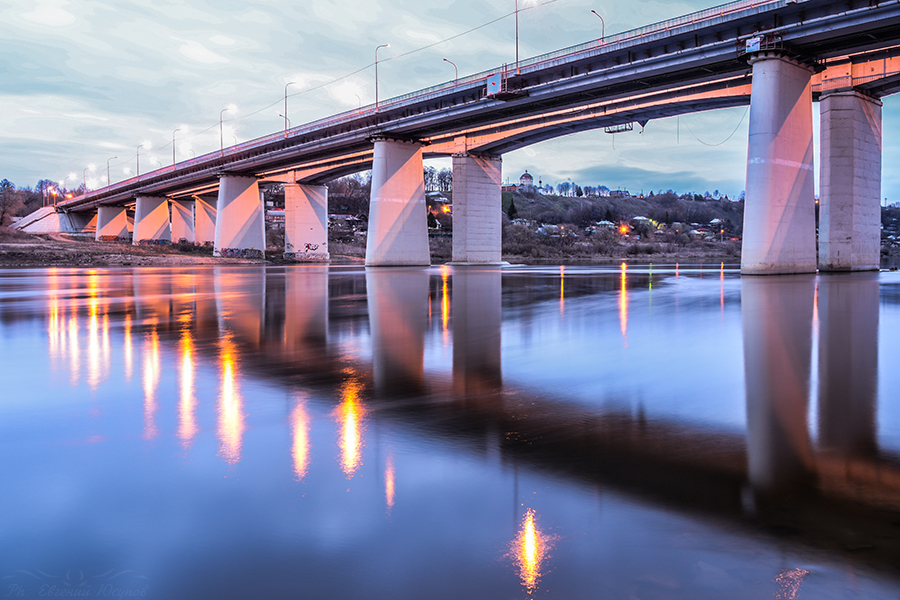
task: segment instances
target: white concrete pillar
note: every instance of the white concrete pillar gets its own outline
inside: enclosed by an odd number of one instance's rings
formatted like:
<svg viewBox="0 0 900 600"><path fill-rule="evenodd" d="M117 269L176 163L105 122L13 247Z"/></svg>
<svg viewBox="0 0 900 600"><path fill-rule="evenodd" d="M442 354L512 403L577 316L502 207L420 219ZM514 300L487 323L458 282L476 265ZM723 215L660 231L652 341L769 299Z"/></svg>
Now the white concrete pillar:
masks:
<svg viewBox="0 0 900 600"><path fill-rule="evenodd" d="M202 196L194 196L195 202L195 239L198 244L206 245L214 243L217 217L217 210L218 202L217 195L204 195Z"/></svg>
<svg viewBox="0 0 900 600"><path fill-rule="evenodd" d="M164 197L140 196L136 198L133 244L138 245L145 243L171 242L172 238L169 213L168 198Z"/></svg>
<svg viewBox="0 0 900 600"><path fill-rule="evenodd" d="M741 298L744 351L747 427L748 478L755 491L766 493L806 484L812 475L812 454L807 423L810 382L815 275L801 275L781 278L746 278L742 280Z"/></svg>
<svg viewBox="0 0 900 600"><path fill-rule="evenodd" d="M820 276L818 285L819 353L818 447L824 451L845 457L874 456L877 452L877 426L876 421L878 381L878 343L880 288L879 275L874 273L862 273L854 275Z"/></svg>
<svg viewBox="0 0 900 600"><path fill-rule="evenodd" d="M389 395L420 393L424 385L424 357L425 335L428 323L429 273L424 269L367 269L366 274L367 297L373 352L373 372L374 388L380 394Z"/></svg>
<svg viewBox="0 0 900 600"><path fill-rule="evenodd" d="M285 204L285 258L299 260L329 260L327 209L328 190L325 186L304 185L293 183L284 183Z"/></svg>
<svg viewBox="0 0 900 600"><path fill-rule="evenodd" d="M809 69L786 58L762 53L751 60L753 72L749 130L748 159L741 270L745 274L807 273L816 271L816 257L812 101Z"/></svg>
<svg viewBox="0 0 900 600"><path fill-rule="evenodd" d="M427 211L425 199L422 147L416 143L388 140L377 140L374 146L372 181L366 255L366 265L373 266L406 265L430 265L430 254L427 231Z"/></svg>
<svg viewBox="0 0 900 600"><path fill-rule="evenodd" d="M99 206L98 210L95 237L96 241L106 241L127 240L133 230L133 220L128 216L126 207L122 206Z"/></svg>
<svg viewBox="0 0 900 600"><path fill-rule="evenodd" d="M452 299L451 303L453 346L453 380L455 392L464 396L487 394L498 391L502 388L501 349L501 272L499 268L491 269L455 266L452 275Z"/></svg>
<svg viewBox="0 0 900 600"><path fill-rule="evenodd" d="M455 154L452 159L453 179L453 216L452 261L462 263L499 263L501 259L502 213L501 172L502 159L498 157Z"/></svg>
<svg viewBox="0 0 900 600"><path fill-rule="evenodd" d="M265 231L264 210L257 179L253 177L230 175L222 175L220 179L215 235L214 256L236 256L260 258L264 257L265 245Z"/></svg>
<svg viewBox="0 0 900 600"><path fill-rule="evenodd" d="M839 91L823 95L820 100L820 114L821 120L820 143L821 158L819 220L819 269L825 271L845 271L876 270L880 269L881 215L882 105L880 101L854 91Z"/></svg>
<svg viewBox="0 0 900 600"><path fill-rule="evenodd" d="M171 235L173 241L178 242L195 243L194 217L195 200L173 200L171 203Z"/></svg>

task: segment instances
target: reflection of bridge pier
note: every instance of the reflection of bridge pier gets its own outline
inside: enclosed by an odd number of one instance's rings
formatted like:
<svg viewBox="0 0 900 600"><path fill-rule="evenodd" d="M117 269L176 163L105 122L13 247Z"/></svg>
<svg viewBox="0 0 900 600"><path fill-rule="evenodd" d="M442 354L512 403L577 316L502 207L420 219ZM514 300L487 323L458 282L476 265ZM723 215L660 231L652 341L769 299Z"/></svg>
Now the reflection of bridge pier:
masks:
<svg viewBox="0 0 900 600"><path fill-rule="evenodd" d="M474 395L498 391L502 386L501 347L501 270L477 270L473 268L455 267L452 274L453 287L452 312L453 334L453 383L455 392L463 396Z"/></svg>
<svg viewBox="0 0 900 600"><path fill-rule="evenodd" d="M424 385L424 346L428 320L428 289L429 273L426 269L400 268L394 269L367 269L366 276L370 325L372 336L374 385L376 392L383 394L420 392Z"/></svg>
<svg viewBox="0 0 900 600"><path fill-rule="evenodd" d="M262 340L265 317L265 294L266 272L265 267L249 267L240 269L228 268L215 268L215 296L219 322L219 329L222 335L231 335L236 343L246 343L257 349Z"/></svg>
<svg viewBox="0 0 900 600"><path fill-rule="evenodd" d="M766 493L810 479L813 466L807 422L815 283L815 276L794 276L775 279L742 278L742 310L747 413L748 477L755 490Z"/></svg>
<svg viewBox="0 0 900 600"><path fill-rule="evenodd" d="M876 411L878 359L879 287L878 274L866 274L820 277L818 289L818 309L820 317L819 354L818 444L821 450L846 457L874 456L877 452Z"/></svg>
<svg viewBox="0 0 900 600"><path fill-rule="evenodd" d="M291 354L325 356L327 351L328 313L328 269L324 267L311 267L299 269L289 269L285 274L284 320L283 340L285 351Z"/></svg>

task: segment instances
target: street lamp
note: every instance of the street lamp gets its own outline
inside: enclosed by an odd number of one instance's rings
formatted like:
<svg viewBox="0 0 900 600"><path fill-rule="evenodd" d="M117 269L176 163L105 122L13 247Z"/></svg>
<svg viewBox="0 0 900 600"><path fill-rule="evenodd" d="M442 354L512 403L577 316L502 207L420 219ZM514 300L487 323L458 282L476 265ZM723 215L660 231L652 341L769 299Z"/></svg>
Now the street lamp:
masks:
<svg viewBox="0 0 900 600"><path fill-rule="evenodd" d="M519 74L519 18L518 20L519 14L518 0L515 0L515 26L516 48L516 74Z"/></svg>
<svg viewBox="0 0 900 600"><path fill-rule="evenodd" d="M600 18L602 27L601 32L601 36L600 40L601 44L602 44L605 37L605 21L601 15L594 10L592 8L591 12L599 18Z"/></svg>
<svg viewBox="0 0 900 600"><path fill-rule="evenodd" d="M456 86L458 83L458 68L456 64L452 61L446 58L443 58L442 60L454 66L455 72L455 81L454 85Z"/></svg>
<svg viewBox="0 0 900 600"><path fill-rule="evenodd" d="M108 188L111 184L110 169L110 161L119 158L117 156L113 157L112 157L107 160L107 172L108 178L107 176L108 181L107 186Z"/></svg>
<svg viewBox="0 0 900 600"><path fill-rule="evenodd" d="M91 164L89 164L83 171L83 181L84 191L82 195L86 194L87 192L86 175L87 171L91 171L93 173L96 169L95 165Z"/></svg>
<svg viewBox="0 0 900 600"><path fill-rule="evenodd" d="M377 46L375 50L375 112L378 112L379 99L378 90L378 50L381 48L389 48L391 44L388 43Z"/></svg>
<svg viewBox="0 0 900 600"><path fill-rule="evenodd" d="M181 128L178 128L173 131L172 142L173 163L173 167L176 163L176 140L175 135L179 130L180 132Z"/></svg>
<svg viewBox="0 0 900 600"><path fill-rule="evenodd" d="M284 117L285 123L284 137L287 138L287 131L289 127L288 110L288 87L296 83L297 82L289 82L285 84L284 91L284 111L283 115L279 115Z"/></svg>
<svg viewBox="0 0 900 600"><path fill-rule="evenodd" d="M224 156L224 145L223 122L223 117L225 112L230 112L237 109L234 104L230 104L220 111L220 156Z"/></svg>

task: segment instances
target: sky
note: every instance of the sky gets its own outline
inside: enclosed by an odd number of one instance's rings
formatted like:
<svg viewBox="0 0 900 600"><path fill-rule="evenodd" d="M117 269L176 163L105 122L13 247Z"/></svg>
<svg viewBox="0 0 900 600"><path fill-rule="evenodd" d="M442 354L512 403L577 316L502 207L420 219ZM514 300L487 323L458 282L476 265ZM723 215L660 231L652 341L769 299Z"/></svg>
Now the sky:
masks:
<svg viewBox="0 0 900 600"><path fill-rule="evenodd" d="M374 102L374 48L390 43L379 51L379 98L384 99L454 79L453 60L461 77L515 61L515 0L241 0L0 0L0 175L20 187L34 186L39 179L67 180L68 188L76 188L86 177L89 188L105 186L108 166L112 182L133 176L139 159L141 172L172 163L173 137L178 161L219 148L219 119L222 115L226 146L282 130L285 84L289 84L288 117L294 126ZM503 155L503 180L516 180L525 169L547 184L564 182L639 191L715 192L737 197L744 188L747 148L748 114L745 106L649 122L645 130L612 135L600 131L584 132L538 144ZM591 9L604 16L606 36L713 6L708 0L519 0L519 52L522 59L599 38L602 24ZM900 100L888 97L884 106L883 198L900 201L900 178L891 167L900 160L900 144L891 133L900 130ZM449 167L449 158L428 161L438 168Z"/></svg>

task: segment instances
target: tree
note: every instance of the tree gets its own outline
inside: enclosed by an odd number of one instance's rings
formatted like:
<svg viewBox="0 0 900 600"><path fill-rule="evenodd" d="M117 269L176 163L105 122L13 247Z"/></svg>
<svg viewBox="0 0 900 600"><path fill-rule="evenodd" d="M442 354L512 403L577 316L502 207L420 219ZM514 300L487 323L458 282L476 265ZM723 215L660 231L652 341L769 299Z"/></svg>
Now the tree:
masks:
<svg viewBox="0 0 900 600"><path fill-rule="evenodd" d="M581 187L576 185L575 188L575 196L579 197L583 197L584 193L582 188Z"/></svg>
<svg viewBox="0 0 900 600"><path fill-rule="evenodd" d="M568 195L571 185L567 182L562 182L557 185L557 191L559 195L564 196Z"/></svg>
<svg viewBox="0 0 900 600"><path fill-rule="evenodd" d="M435 191L438 186L438 173L434 166L428 166L424 168L424 182L426 191Z"/></svg>
<svg viewBox="0 0 900 600"><path fill-rule="evenodd" d="M515 205L514 199L511 199L510 204L507 210L507 215L510 220L513 220L517 218L518 213L517 209Z"/></svg>
<svg viewBox="0 0 900 600"><path fill-rule="evenodd" d="M452 191L452 170L446 168L437 173L437 186L441 192L448 192Z"/></svg>

